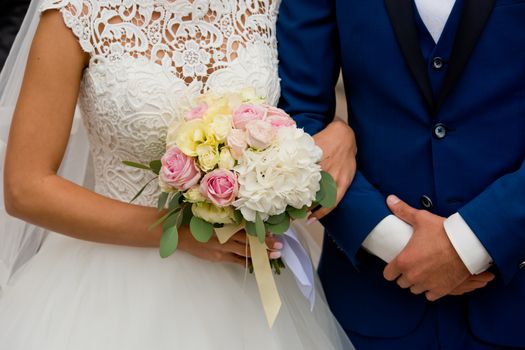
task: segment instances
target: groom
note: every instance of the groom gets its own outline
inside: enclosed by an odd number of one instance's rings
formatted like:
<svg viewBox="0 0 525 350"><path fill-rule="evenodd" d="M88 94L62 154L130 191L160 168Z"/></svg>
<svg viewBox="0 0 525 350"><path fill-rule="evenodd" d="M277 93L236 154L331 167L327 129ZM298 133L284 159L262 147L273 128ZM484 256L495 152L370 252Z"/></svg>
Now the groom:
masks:
<svg viewBox="0 0 525 350"><path fill-rule="evenodd" d="M525 95L525 0L282 0L277 31L279 43L282 86L282 105L308 133L316 134L333 120L335 105L334 86L342 69L349 109L349 123L356 135L359 152L357 161L358 171L350 188L336 209L323 220L327 233L319 272L332 309L357 349L525 349ZM348 141L332 136L332 145Z"/></svg>

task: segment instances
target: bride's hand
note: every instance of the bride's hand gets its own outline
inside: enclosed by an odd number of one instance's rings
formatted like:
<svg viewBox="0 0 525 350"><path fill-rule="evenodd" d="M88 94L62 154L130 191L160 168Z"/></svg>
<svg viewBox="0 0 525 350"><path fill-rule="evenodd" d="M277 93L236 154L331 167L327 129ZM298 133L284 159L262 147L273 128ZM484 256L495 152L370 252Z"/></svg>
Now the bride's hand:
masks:
<svg viewBox="0 0 525 350"><path fill-rule="evenodd" d="M320 132L315 135L314 139L316 143L323 151L323 156L321 164L323 170L331 174L337 185L337 196L336 205L332 208L322 208L313 212L308 221L319 219L325 216L333 210L339 203L345 194L353 179L356 171L356 157L357 149L355 137L353 130L344 122L336 119Z"/></svg>
<svg viewBox="0 0 525 350"><path fill-rule="evenodd" d="M218 262L235 263L243 266L247 266L247 259L250 258L250 252L245 231L241 231L234 235L228 242L221 244L214 235L208 243L200 243L193 238L187 226L180 227L179 249L187 252L199 258L214 262ZM270 249L270 258L275 259L280 257L280 249L282 249L282 244L276 238L268 237L265 242Z"/></svg>

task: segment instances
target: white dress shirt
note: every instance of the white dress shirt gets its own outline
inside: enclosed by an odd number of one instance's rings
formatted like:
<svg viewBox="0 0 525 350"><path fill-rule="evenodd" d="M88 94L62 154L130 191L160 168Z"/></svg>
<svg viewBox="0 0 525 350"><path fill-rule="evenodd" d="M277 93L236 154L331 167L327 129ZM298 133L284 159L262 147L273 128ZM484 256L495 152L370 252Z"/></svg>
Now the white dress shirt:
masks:
<svg viewBox="0 0 525 350"><path fill-rule="evenodd" d="M458 212L445 220L444 227L448 237L464 264L472 274L480 274L489 268L492 263L492 258L474 233ZM365 249L388 263L398 255L408 242L413 232L413 228L409 225L395 216L391 214L381 221L368 236L362 245ZM415 0L419 14L436 43L439 39L454 5L456 0Z"/></svg>

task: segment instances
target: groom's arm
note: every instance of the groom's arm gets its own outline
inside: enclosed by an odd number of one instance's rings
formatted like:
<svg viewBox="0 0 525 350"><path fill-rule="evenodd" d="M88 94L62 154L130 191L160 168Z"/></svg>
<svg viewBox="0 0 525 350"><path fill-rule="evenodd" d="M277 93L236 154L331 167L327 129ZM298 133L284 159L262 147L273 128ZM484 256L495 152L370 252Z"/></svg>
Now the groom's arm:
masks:
<svg viewBox="0 0 525 350"><path fill-rule="evenodd" d="M513 173L502 177L493 183L479 195L459 210L461 216L491 256L505 281L508 283L520 269L520 265L525 259L525 162L523 162L520 169Z"/></svg>
<svg viewBox="0 0 525 350"><path fill-rule="evenodd" d="M339 41L334 0L284 0L280 6L277 30L279 53L279 73L281 80L281 95L280 106L293 116L299 126L312 135L322 130L334 119L336 102L335 87L340 73L339 50ZM385 203L385 197L370 184L362 174L358 171L351 186L337 208L322 221L336 242L346 253L355 265L357 252L371 231L384 219L391 214Z"/></svg>

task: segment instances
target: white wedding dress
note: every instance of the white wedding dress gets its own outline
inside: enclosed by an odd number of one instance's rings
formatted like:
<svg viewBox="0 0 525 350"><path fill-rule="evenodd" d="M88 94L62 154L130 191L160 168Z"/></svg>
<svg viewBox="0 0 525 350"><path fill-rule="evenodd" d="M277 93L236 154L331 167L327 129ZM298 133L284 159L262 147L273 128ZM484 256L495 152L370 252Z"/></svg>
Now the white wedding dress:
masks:
<svg viewBox="0 0 525 350"><path fill-rule="evenodd" d="M288 270L276 278L283 305L274 327L268 327L254 278L240 266L207 262L180 251L162 261L157 250L93 243L50 233L38 253L12 278L0 297L0 350L91 350L186 349L313 350L350 349L351 345L329 311L319 286L317 301L313 313ZM122 160L145 162L161 156L167 124L180 117L199 94L211 90L217 92L253 87L275 105L279 97L275 28L278 6L277 0L43 0L40 11L59 10L82 47L92 57L82 79L79 104L91 146L96 192L123 201L129 201L150 176L141 171L123 166ZM154 206L157 189L153 185L138 199L140 204Z"/></svg>

